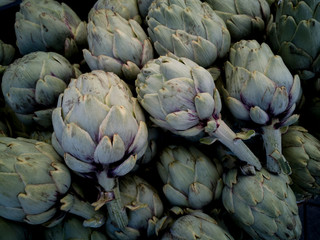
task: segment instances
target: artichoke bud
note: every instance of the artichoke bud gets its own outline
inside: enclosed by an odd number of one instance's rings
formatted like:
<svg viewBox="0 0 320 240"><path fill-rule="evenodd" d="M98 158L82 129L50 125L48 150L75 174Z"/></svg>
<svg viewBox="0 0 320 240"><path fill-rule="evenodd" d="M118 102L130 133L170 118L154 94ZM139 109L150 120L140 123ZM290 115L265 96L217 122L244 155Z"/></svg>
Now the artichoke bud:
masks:
<svg viewBox="0 0 320 240"><path fill-rule="evenodd" d="M207 205L212 201L219 198L222 186L219 182L221 178L221 167L219 162L210 160L210 159L197 149L193 147L186 148L182 146L173 146L173 145L164 149L160 156L160 160L157 165L158 171L164 185L163 190L165 195L171 204L175 206L186 207L190 207L195 209L199 209Z"/></svg>
<svg viewBox="0 0 320 240"><path fill-rule="evenodd" d="M29 0L21 3L20 6L20 11L16 13L15 31L17 38L17 45L21 54L23 55L37 51L50 51L52 50L61 54L70 59L78 55L80 50L88 44L86 38L87 32L85 27L86 23L81 21L77 15L70 7L63 3L60 3L54 0L43 0L39 1Z"/></svg>
<svg viewBox="0 0 320 240"><path fill-rule="evenodd" d="M207 2L217 14L220 17L224 20L229 31L231 36L234 40L247 39L259 32L263 33L269 20L270 16L270 8L268 3L266 0L258 1L252 0L240 2L233 0L223 2L216 0L207 0Z"/></svg>
<svg viewBox="0 0 320 240"><path fill-rule="evenodd" d="M83 202L79 205L80 201L76 197L72 197L73 201L65 208L63 203L64 199L70 198L71 177L69 170L62 162L61 158L55 151L51 145L31 139L17 138L1 137L0 142L0 147L3 151L1 153L1 165L4 166L0 174L2 184L0 192L5 193L11 192L8 194L1 194L0 207L0 216L12 220L20 222L24 221L30 224L35 225L53 226L59 223L65 216L68 211L87 219L99 217L91 223L96 226L104 224L104 217L95 212L89 203ZM34 173L36 169L36 176Z"/></svg>
<svg viewBox="0 0 320 240"><path fill-rule="evenodd" d="M287 132L282 135L282 139L283 153L290 165L292 170L292 174L290 176L292 180L292 184L291 186L298 200L308 199L318 194L319 190L319 181L317 173L320 165L319 164L320 154L319 150L320 142L304 128L300 126L290 126L287 131Z"/></svg>
<svg viewBox="0 0 320 240"><path fill-rule="evenodd" d="M275 175L263 169L257 171L255 175L247 176L240 175L237 169L231 169L225 174L223 179L225 184L222 194L223 205L237 224L247 232L252 238L263 239L270 239L276 236L280 239L299 239L301 235L302 226L299 218L298 209L295 196L289 185L290 184L289 177L284 174Z"/></svg>
<svg viewBox="0 0 320 240"><path fill-rule="evenodd" d="M159 55L165 55L169 53L173 54L179 57L184 57L192 60L203 67L207 67L213 63L217 57L221 58L225 56L229 49L231 40L230 35L223 20L212 10L208 4L199 0L193 1L181 1L176 0L172 1L155 1L150 5L146 19L148 26L148 32L154 44L154 46Z"/></svg>
<svg viewBox="0 0 320 240"><path fill-rule="evenodd" d="M57 104L59 94L66 88L71 78L76 77L78 71L75 67L71 65L69 61L60 54L52 52L33 52L15 60L7 69L4 74L2 80L2 91L6 102L16 115L21 122L30 128L46 129L50 129L52 126L51 116L52 110Z"/></svg>
<svg viewBox="0 0 320 240"><path fill-rule="evenodd" d="M234 239L229 232L224 229L217 221L210 216L203 212L198 210L193 210L189 209L183 210L176 207L173 207L168 215L159 220L156 225L157 232L162 240L182 238L183 239L188 239L207 238L215 240L232 240Z"/></svg>
<svg viewBox="0 0 320 240"><path fill-rule="evenodd" d="M143 65L149 60L153 58L153 47L142 27L134 19L127 20L117 13L108 8L99 8L92 10L89 15L88 30L88 38L89 50L85 49L83 51L85 60L89 66L91 70L102 70L115 73L120 77L126 80L131 81L135 80ZM127 51L123 51L124 46L126 46ZM99 5L98 1L95 5Z"/></svg>
<svg viewBox="0 0 320 240"><path fill-rule="evenodd" d="M161 200L157 192L148 182L141 178L135 175L128 175L120 179L119 183L119 187L121 198L125 207L126 207L129 218L127 226L122 230L118 228L109 220L106 225L106 229L108 236L112 239L139 239L142 237L151 237L155 234L154 230L155 222L157 222L157 219L161 217L163 213L163 205Z"/></svg>

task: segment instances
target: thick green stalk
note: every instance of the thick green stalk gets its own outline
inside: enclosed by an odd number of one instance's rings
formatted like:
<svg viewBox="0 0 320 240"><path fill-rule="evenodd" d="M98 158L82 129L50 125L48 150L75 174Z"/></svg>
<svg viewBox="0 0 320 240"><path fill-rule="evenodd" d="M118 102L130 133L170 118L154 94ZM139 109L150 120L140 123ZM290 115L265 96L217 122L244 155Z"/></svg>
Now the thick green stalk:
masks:
<svg viewBox="0 0 320 240"><path fill-rule="evenodd" d="M86 219L83 224L87 227L92 227L97 228L102 226L105 222L105 216L100 212L95 210L91 204L85 201L82 201L72 194L68 194L64 197L60 201L62 204L60 208L63 211L69 212L75 215L80 216Z"/></svg>
<svg viewBox="0 0 320 240"><path fill-rule="evenodd" d="M122 203L120 194L118 178L109 178L107 177L105 172L103 172L98 175L98 181L100 185L104 188L105 192L104 192L102 197L98 202L100 201L100 206L104 204L106 204L108 212L108 217L116 224L118 228L122 230L123 229L128 225L128 217L124 206Z"/></svg>
<svg viewBox="0 0 320 240"><path fill-rule="evenodd" d="M283 173L290 174L291 172L291 168L289 164L282 154L281 131L279 128L275 128L274 125L275 121L272 124L265 126L262 127L263 133L262 131L262 136L266 153L266 161L267 163L266 168L271 172L279 174L282 170Z"/></svg>
<svg viewBox="0 0 320 240"><path fill-rule="evenodd" d="M259 160L247 146L241 139L237 138L237 136L233 131L222 119L217 119L219 120L213 120L207 123L209 124L206 128L205 131L212 137L214 137L227 147L241 160L248 163L248 164L253 166L257 169L260 170L262 166ZM216 126L210 126L210 124L212 124Z"/></svg>

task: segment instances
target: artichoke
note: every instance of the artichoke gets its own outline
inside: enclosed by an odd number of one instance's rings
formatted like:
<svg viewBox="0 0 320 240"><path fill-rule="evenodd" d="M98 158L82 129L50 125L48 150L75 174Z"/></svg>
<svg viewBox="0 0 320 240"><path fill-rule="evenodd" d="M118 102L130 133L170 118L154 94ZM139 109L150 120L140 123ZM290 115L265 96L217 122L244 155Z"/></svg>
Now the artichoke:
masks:
<svg viewBox="0 0 320 240"><path fill-rule="evenodd" d="M289 185L290 184L289 177L285 174L274 175L263 168L253 176L244 176L239 174L236 169L232 169L223 176L225 185L222 192L222 201L224 206L236 223L240 225L247 233L257 240L296 240L300 239L302 228L298 212L298 208L295 195Z"/></svg>
<svg viewBox="0 0 320 240"><path fill-rule="evenodd" d="M63 156L66 163L70 169L82 176L96 180L100 184L103 189L100 200L96 203L97 209L108 201L107 205L109 214L112 219L121 229L126 225L127 220L121 201L118 190L118 177L123 176L133 169L138 159L142 157L146 150L148 143L147 144L148 133L143 112L139 105L138 101L133 97L126 83L113 73L100 70L96 70L89 73L82 74L76 79L72 79L68 86L60 96L57 106L52 115L52 119L54 131L52 139L52 143L56 150Z"/></svg>
<svg viewBox="0 0 320 240"><path fill-rule="evenodd" d="M224 20L229 31L232 39L236 41L243 39L247 39L252 37L252 36L256 37L260 35L264 36L265 29L270 17L270 8L268 2L265 0L227 0L223 1L217 0L206 0L206 1L218 15Z"/></svg>
<svg viewBox="0 0 320 240"><path fill-rule="evenodd" d="M223 185L222 180L222 172L223 170L221 164L216 160L211 161L206 155L193 146L174 146L172 145L165 148L160 155L160 160L157 164L158 172L164 185L163 187L163 191L166 197L173 206L186 207L197 209L201 209L213 201L220 198Z"/></svg>
<svg viewBox="0 0 320 240"><path fill-rule="evenodd" d="M276 54L279 54L290 71L299 75L302 80L310 79L315 77L318 78L319 76L320 63L319 59L320 49L320 41L319 43L320 29L319 0L284 0L279 1L279 5L276 10L275 18L271 20L267 30L267 35L270 46Z"/></svg>
<svg viewBox="0 0 320 240"><path fill-rule="evenodd" d="M32 236L31 232L27 225L25 224L12 221L0 217L0 225L1 239L16 240L29 240L33 239Z"/></svg>
<svg viewBox="0 0 320 240"><path fill-rule="evenodd" d="M142 22L139 12L138 6L139 2L140 1L132 0L98 0L94 5L91 11L102 9L108 9L113 11L119 14L119 15L127 20L132 19L136 21L141 24Z"/></svg>
<svg viewBox="0 0 320 240"><path fill-rule="evenodd" d="M53 227L49 228L47 228L43 230L42 239L47 240L71 240L75 239L88 240L107 240L105 233L89 227L84 227L81 221L77 217L73 216L69 216L64 219L64 221L57 225Z"/></svg>
<svg viewBox="0 0 320 240"><path fill-rule="evenodd" d="M206 134L209 136L201 141L204 143L211 144L217 139L229 148L243 161L260 169L261 165L259 161L245 144L227 125L221 118L220 112L221 108L221 101L219 93L215 86L214 80L208 71L189 59L183 58L176 58L164 56L158 58L150 61L142 68L141 73L137 75L136 86L137 97L142 106L150 115L150 119L157 125L178 135L186 137L192 137ZM251 167L250 171L255 171Z"/></svg>
<svg viewBox="0 0 320 240"><path fill-rule="evenodd" d="M1 168L0 173L0 216L7 219L22 222L26 222L33 225L42 225L51 227L59 223L65 216L69 212L80 216L85 217L84 226L100 227L104 222L104 216L94 210L90 204L82 201L69 191L71 183L71 176L67 166L64 165L61 158L49 144L30 139L18 138L0 137L0 164Z"/></svg>
<svg viewBox="0 0 320 240"><path fill-rule="evenodd" d="M208 67L218 58L224 57L228 52L230 45L230 34L224 22L213 10L207 3L203 3L199 0L155 0L150 6L146 19L148 26L148 33L154 43L155 49L159 55L165 55L169 53L173 54L179 57L185 57L194 61L202 67Z"/></svg>
<svg viewBox="0 0 320 240"><path fill-rule="evenodd" d="M286 133L282 135L282 148L283 154L286 158L290 165L292 169L292 173L290 176L293 183L291 187L294 192L299 200L317 196L320 195L320 141L314 137L304 128L300 126L290 126Z"/></svg>
<svg viewBox="0 0 320 240"><path fill-rule="evenodd" d="M218 225L217 221L208 215L202 212L198 211L192 211L184 215L173 221L169 226L169 227L160 239L163 240L171 240L175 239L188 240L204 239L219 240L232 240L234 239L228 232Z"/></svg>
<svg viewBox="0 0 320 240"><path fill-rule="evenodd" d="M5 70L7 65L8 65L13 61L15 54L15 49L11 44L7 44L0 40L0 79L2 74Z"/></svg>
<svg viewBox="0 0 320 240"><path fill-rule="evenodd" d="M52 52L33 52L15 60L6 70L2 79L2 91L5 101L15 113L18 119L28 127L48 128L52 127L51 115L53 110L56 106L59 94L66 88L71 78L73 78L79 75L79 70L72 66L68 60L60 54Z"/></svg>
<svg viewBox="0 0 320 240"><path fill-rule="evenodd" d="M16 13L16 20L14 25L17 42L16 43L22 55L37 51L53 51L61 54L68 58L71 58L77 55L87 44L87 39L86 22L82 22L75 12L68 6L64 3L60 3L54 0L24 0L20 5L20 11Z"/></svg>
<svg viewBox="0 0 320 240"><path fill-rule="evenodd" d="M135 175L127 175L119 180L119 186L121 198L126 208L129 220L128 225L122 230L118 228L108 219L106 225L106 229L108 236L112 239L120 239L118 240L129 239L131 240L136 239L146 239L147 237L151 237L155 234L154 230L157 219L161 217L163 213L163 205L161 200L156 190L147 182L143 179Z"/></svg>
<svg viewBox="0 0 320 240"><path fill-rule="evenodd" d="M281 153L281 134L280 127L290 125L298 119L298 114L292 115L299 100L302 91L300 83L300 79L298 75L293 76L283 62L281 57L273 54L269 46L265 43L260 44L255 40L241 40L233 45L230 50L229 59L225 65L226 88L225 95L226 103L231 112L237 119L250 121L258 125L258 129L262 134L264 144L266 151L267 165L268 171L279 173L281 170L286 173L290 173L290 167Z"/></svg>
<svg viewBox="0 0 320 240"><path fill-rule="evenodd" d="M135 80L137 75L140 71L140 68L149 60L153 58L153 48L151 43L141 26L134 19L126 20L117 13L108 9L102 9L98 10L93 10L90 12L88 26L88 36L89 50L85 49L83 51L84 57L91 70L103 70L109 72L113 72L125 80L131 81Z"/></svg>

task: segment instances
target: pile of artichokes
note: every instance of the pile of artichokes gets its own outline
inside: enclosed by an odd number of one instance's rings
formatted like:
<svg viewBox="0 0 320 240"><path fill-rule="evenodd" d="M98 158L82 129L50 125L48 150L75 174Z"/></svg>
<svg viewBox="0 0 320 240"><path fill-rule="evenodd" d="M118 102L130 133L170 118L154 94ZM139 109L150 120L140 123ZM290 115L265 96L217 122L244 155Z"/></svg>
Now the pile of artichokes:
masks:
<svg viewBox="0 0 320 240"><path fill-rule="evenodd" d="M320 95L320 0L227 0L223 1L207 0L87 0L84 6L72 0L23 0L0 3L0 13L8 20L2 20L11 31L0 33L0 239L28 239L63 240L72 239L105 240L110 239L129 240L133 239L299 240L303 231L298 209L299 204L320 196L320 127L313 120L320 119L319 103Z"/></svg>

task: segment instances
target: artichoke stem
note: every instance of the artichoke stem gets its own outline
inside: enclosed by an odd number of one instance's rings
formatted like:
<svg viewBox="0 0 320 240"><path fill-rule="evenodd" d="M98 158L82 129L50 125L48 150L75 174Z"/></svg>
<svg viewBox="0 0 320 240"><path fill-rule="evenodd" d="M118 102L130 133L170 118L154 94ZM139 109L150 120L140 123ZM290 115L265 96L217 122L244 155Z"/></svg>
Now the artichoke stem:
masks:
<svg viewBox="0 0 320 240"><path fill-rule="evenodd" d="M270 172L278 174L282 172L286 174L290 174L291 172L291 167L282 154L281 132L280 128L275 128L273 123L262 127L263 133L262 131L262 136L266 153L266 167Z"/></svg>
<svg viewBox="0 0 320 240"><path fill-rule="evenodd" d="M103 196L108 196L105 200L108 212L108 216L114 224L116 224L119 229L122 230L128 225L128 217L124 206L122 203L120 194L118 178L108 178L105 172L103 172L98 175L98 180L99 184L103 187L106 192L107 193Z"/></svg>
<svg viewBox="0 0 320 240"><path fill-rule="evenodd" d="M97 228L102 226L105 222L105 216L98 211L96 211L90 203L85 201L82 201L74 195L73 194L69 194L60 200L62 204L61 206L61 210L66 211L78 216L82 217L86 219L83 224L84 226Z"/></svg>
<svg viewBox="0 0 320 240"><path fill-rule="evenodd" d="M227 147L241 160L253 166L258 170L260 170L262 166L259 160L247 146L241 139L237 138L236 134L233 131L222 119L218 119L217 122L217 127L214 131L210 132L207 132L210 136L215 137L223 144Z"/></svg>

